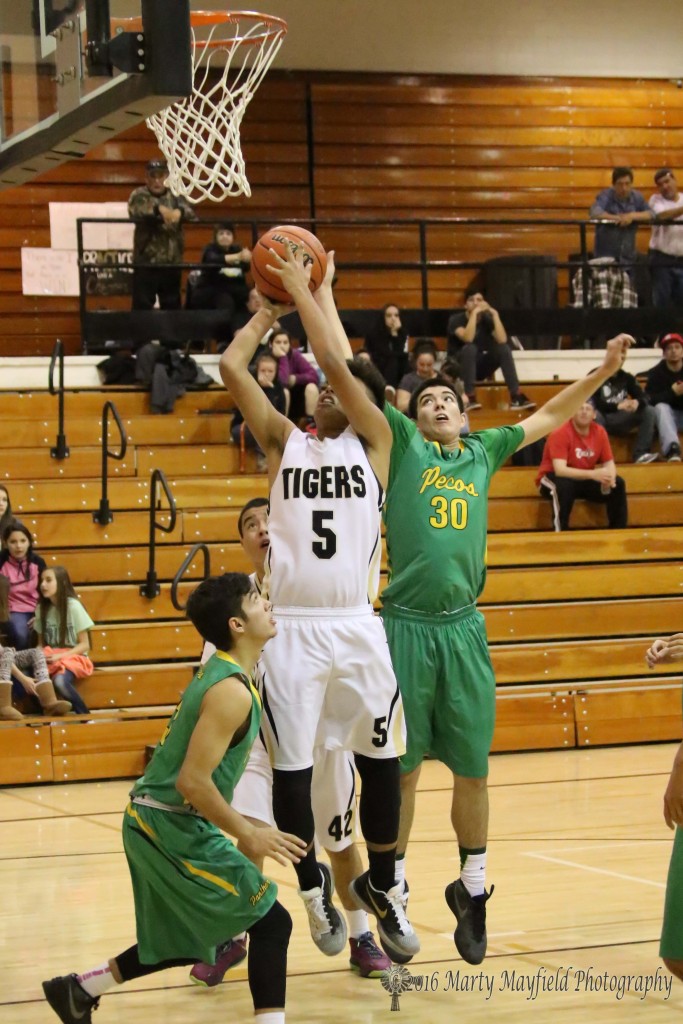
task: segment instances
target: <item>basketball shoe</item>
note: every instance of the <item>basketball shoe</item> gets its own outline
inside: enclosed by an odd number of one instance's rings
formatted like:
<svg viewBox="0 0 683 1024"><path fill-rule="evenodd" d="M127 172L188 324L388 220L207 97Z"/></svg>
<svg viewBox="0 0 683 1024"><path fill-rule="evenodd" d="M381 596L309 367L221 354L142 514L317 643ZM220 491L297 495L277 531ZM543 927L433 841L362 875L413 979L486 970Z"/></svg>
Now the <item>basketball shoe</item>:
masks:
<svg viewBox="0 0 683 1024"><path fill-rule="evenodd" d="M458 879L447 886L445 892L446 902L458 921L454 934L454 940L457 950L465 961L474 965L480 964L485 958L487 946L486 921L486 903L494 891L493 884L489 892L473 897L468 892L462 881Z"/></svg>
<svg viewBox="0 0 683 1024"><path fill-rule="evenodd" d="M217 948L216 955L216 963L212 965L202 962L196 963L190 972L190 980L195 984L207 987L214 987L220 984L228 970L242 962L247 957L247 939L241 939L229 940Z"/></svg>
<svg viewBox="0 0 683 1024"><path fill-rule="evenodd" d="M386 954L397 964L406 964L412 960L414 954L406 955L402 955L392 951L386 947L384 940L380 937L380 942ZM407 908L409 897L409 885L406 879L403 883L403 889L400 898L404 913L407 917Z"/></svg>
<svg viewBox="0 0 683 1024"><path fill-rule="evenodd" d="M350 938L349 942L351 951L349 962L352 969L362 977L373 978L381 977L383 973L391 967L391 960L375 943L373 933L369 931L360 935L358 939Z"/></svg>
<svg viewBox="0 0 683 1024"><path fill-rule="evenodd" d="M420 950L420 942L406 915L404 901L408 899L403 887L397 884L386 892L374 889L370 881L369 872L366 872L350 883L350 892L360 908L375 916L379 935L385 952L395 963L406 963Z"/></svg>
<svg viewBox="0 0 683 1024"><path fill-rule="evenodd" d="M311 935L316 946L327 956L337 955L345 948L347 937L346 922L331 903L334 887L331 872L326 864L318 862L322 885L306 891L298 890L308 915Z"/></svg>
<svg viewBox="0 0 683 1024"><path fill-rule="evenodd" d="M92 1010L97 1009L100 999L92 997L78 983L76 973L66 976L56 977L48 981L43 982L42 986L46 999L63 1024L92 1024Z"/></svg>

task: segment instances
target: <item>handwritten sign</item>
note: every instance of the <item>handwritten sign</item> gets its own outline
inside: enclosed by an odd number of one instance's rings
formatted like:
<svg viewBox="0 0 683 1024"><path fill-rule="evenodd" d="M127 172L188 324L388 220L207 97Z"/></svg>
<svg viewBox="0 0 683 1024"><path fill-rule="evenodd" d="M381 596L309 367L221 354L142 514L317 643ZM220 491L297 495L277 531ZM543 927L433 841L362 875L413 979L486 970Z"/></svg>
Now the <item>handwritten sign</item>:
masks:
<svg viewBox="0 0 683 1024"><path fill-rule="evenodd" d="M63 296L77 296L79 292L79 281L77 255L76 251L26 247L21 249L22 271L22 291L24 295Z"/></svg>

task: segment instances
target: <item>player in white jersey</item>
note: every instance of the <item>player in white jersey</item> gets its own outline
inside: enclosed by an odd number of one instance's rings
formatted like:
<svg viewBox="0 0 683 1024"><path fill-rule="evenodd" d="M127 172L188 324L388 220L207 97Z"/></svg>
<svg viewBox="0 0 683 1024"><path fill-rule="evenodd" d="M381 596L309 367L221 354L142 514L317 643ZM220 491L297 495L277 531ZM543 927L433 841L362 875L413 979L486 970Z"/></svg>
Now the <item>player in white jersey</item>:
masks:
<svg viewBox="0 0 683 1024"><path fill-rule="evenodd" d="M309 842L308 853L295 868L316 943L338 953L344 946L344 928L315 859L311 783L314 749L353 750L361 779L360 824L368 849L369 870L351 885L355 900L375 916L384 949L395 960L408 961L419 949L419 942L408 920L394 873L400 802L398 756L406 749L403 710L382 625L372 606L379 582L380 511L387 479L392 436L382 412L385 384L372 366L329 358L326 373L331 385L322 390L315 412L317 436L305 435L270 405L247 368L259 343L283 309L265 305L236 336L220 360L221 375L267 459L271 494L270 518L269 587L281 641L262 664L263 731L273 767L273 810L278 824ZM331 288L332 259L326 280L313 298L301 260L290 251L286 260L278 261L285 288L293 298L315 354L330 329L325 305L333 302Z"/></svg>
<svg viewBox="0 0 683 1024"><path fill-rule="evenodd" d="M365 911L359 910L347 891L350 881L362 872L362 863L355 842L355 768L352 756L345 751L317 751L312 782L312 803L318 843L327 851L348 922L351 966L361 977L377 977L392 965L375 943ZM254 824L274 826L272 806L272 770L266 749L259 734L253 744L246 767L234 791L232 807ZM265 560L269 543L267 498L253 498L245 504L238 519L240 541L254 568L250 579L260 594L263 582ZM210 988L220 984L227 971L245 958L247 950L246 933L219 946L215 964L197 963L189 974L192 981ZM204 645L202 664L214 653L215 648L208 642ZM255 865L263 872L263 862Z"/></svg>

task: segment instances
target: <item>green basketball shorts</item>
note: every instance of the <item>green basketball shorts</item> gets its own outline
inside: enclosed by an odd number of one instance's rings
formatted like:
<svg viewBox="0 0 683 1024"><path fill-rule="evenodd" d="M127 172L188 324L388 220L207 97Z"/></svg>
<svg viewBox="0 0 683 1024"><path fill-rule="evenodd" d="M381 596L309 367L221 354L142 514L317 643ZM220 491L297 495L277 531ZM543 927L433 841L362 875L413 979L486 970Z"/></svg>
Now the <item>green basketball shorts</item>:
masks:
<svg viewBox="0 0 683 1024"><path fill-rule="evenodd" d="M389 606L382 612L392 660L402 696L407 729L407 750L401 761L402 771L409 772L419 766L426 754L431 754L449 767L455 774L472 778L484 778L488 773L488 756L492 742L495 720L495 679L489 654L484 619L474 604L446 616L414 612Z"/></svg>
<svg viewBox="0 0 683 1024"><path fill-rule="evenodd" d="M123 840L133 886L140 960L146 964L174 958L192 958L213 964L216 956L216 946L248 929L267 913L277 898L277 886L262 875L220 830L205 819L193 815L179 814L130 803L124 815Z"/></svg>
<svg viewBox="0 0 683 1024"><path fill-rule="evenodd" d="M682 827L677 827L675 834L666 887L664 914L660 944L660 957L671 960L683 960L683 831Z"/></svg>

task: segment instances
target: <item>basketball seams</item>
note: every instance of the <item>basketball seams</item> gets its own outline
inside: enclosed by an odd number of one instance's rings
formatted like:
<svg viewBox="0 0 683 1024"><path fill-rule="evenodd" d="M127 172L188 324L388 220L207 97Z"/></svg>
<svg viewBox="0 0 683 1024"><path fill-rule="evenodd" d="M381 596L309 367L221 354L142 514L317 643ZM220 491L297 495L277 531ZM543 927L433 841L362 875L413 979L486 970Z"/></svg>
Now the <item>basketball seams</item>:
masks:
<svg viewBox="0 0 683 1024"><path fill-rule="evenodd" d="M312 268L311 279L311 291L315 291L325 277L327 259L326 252L319 239L306 229L293 225L277 225L266 232L258 239L254 247L251 270L256 286L265 296L273 301L291 303L291 297L268 272L267 267L272 266L269 253L274 252L284 258L286 242L290 241L306 254L306 260ZM281 236L274 239L273 235Z"/></svg>

